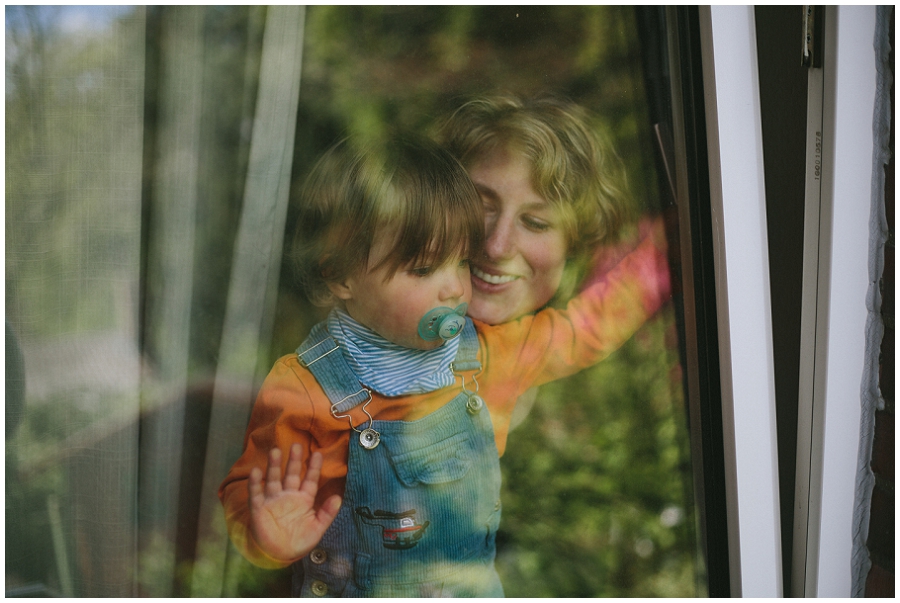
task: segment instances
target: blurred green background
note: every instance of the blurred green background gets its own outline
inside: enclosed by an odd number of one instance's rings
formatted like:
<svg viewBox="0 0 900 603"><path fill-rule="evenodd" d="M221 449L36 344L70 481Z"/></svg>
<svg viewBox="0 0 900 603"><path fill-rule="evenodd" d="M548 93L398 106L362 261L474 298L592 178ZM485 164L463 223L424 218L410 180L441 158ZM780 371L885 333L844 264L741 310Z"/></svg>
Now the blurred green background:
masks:
<svg viewBox="0 0 900 603"><path fill-rule="evenodd" d="M92 530L103 530L103 522L85 520L83 492L115 486L94 481L94 459L111 442L137 440L144 417L116 415L124 400L116 384L67 378L63 384L34 375L35 362L61 350L80 349L117 375L159 362L154 349L140 346L142 311L160 292L143 286L147 221L141 215L152 201L160 83L168 67L161 52L165 7L7 7L6 16L6 317L25 356L24 398L18 407L7 402L6 587L39 583L61 594L105 594L91 586L115 552L84 562ZM498 567L508 596L703 596L705 582L693 496L687 420L672 309L667 308L599 367L542 388L530 416L512 433L502 462L504 515L498 540ZM635 8L618 6L496 7L314 6L307 10L292 181L298 185L321 152L343 133L376 134L396 127L431 132L437 120L472 95L506 91L523 95L551 92L567 96L589 108L625 163L635 209L655 213L659 202ZM201 10L202 93L188 362L189 383L200 387L215 375L236 233L242 204L265 14L265 7L206 7ZM293 350L325 312L308 304L286 261L282 264L272 339L263 365ZM154 522L165 510L151 509L123 517L140 519L139 595L185 594L186 578L169 575ZM227 579L225 595L282 594L286 572L263 572L246 565ZM206 564L203 550L214 538L179 559L179 573L222 571ZM116 470L132 481L140 465L136 457L116 455ZM119 353L118 339L137 339L140 357ZM137 140L138 156L127 155L125 140ZM122 186L125 175L140 185L139 191ZM292 230L293 207L288 205L287 242Z"/></svg>

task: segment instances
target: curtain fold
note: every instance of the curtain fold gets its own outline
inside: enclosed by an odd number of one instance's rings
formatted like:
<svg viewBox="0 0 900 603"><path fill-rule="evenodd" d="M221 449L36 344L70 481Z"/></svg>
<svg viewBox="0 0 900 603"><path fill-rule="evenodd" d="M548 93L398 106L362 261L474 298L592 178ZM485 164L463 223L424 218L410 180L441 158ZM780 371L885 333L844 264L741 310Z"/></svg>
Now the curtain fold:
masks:
<svg viewBox="0 0 900 603"><path fill-rule="evenodd" d="M199 524L203 528L214 525L201 549L207 554L200 562L221 568L221 573L195 573L191 591L193 596L233 594L234 586L226 587L226 576L238 576L240 571L226 571L233 563L226 563L227 537L224 533L224 517L216 492L220 482L240 453L247 421L258 387L268 370L268 351L274 314L289 192L302 59L304 7L273 6L268 8L262 50L258 92L242 213L234 253L225 319L216 374L203 477ZM243 420L235 420L235 414L243 416Z"/></svg>
<svg viewBox="0 0 900 603"><path fill-rule="evenodd" d="M160 60L164 67L159 88L151 203L146 203L148 210L146 272L144 279L145 303L140 442L138 517L142 558L152 557L151 571L145 562L139 572L139 581L145 585L144 591L159 596L172 596L172 580L159 583L159 576L174 576L176 523L182 462L182 440L184 432L185 398L189 380L191 314L194 289L194 255L201 147L201 116L203 88L203 7L171 7L161 14Z"/></svg>

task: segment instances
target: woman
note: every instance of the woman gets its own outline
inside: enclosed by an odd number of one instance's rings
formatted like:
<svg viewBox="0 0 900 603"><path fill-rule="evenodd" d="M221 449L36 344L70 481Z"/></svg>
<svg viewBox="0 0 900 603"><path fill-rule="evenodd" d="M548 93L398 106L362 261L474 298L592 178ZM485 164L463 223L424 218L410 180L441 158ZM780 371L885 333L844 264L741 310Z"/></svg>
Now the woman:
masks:
<svg viewBox="0 0 900 603"><path fill-rule="evenodd" d="M473 264L473 297L469 315L490 324L500 324L536 310L548 304L565 303L586 275L601 244L614 241L628 216L623 165L612 151L608 149L589 126L587 112L573 103L550 96L527 100L507 96L478 99L466 103L444 122L440 135L443 143L460 159L480 191L485 205L487 243L484 256Z"/></svg>
<svg viewBox="0 0 900 603"><path fill-rule="evenodd" d="M519 397L509 429L521 424L534 405L534 417L511 436L502 462L504 519L499 535L497 564L508 596L638 596L694 592L697 546L693 538L687 441L677 357L671 341L675 319L664 312L663 318L648 325L613 357L564 381L532 389ZM440 139L466 167L483 199L486 218L484 256L472 260L473 295L468 314L492 325L514 320L548 305L564 305L583 282L609 278L608 271L618 264L639 277L644 294L662 304L671 292L664 231L659 219L639 225L643 240L635 247L630 237L620 236L630 219L622 164L595 134L584 111L570 102L549 98L527 100L499 96L467 102L443 123ZM658 583L642 582L650 574Z"/></svg>
<svg viewBox="0 0 900 603"><path fill-rule="evenodd" d="M608 245L616 241L628 216L623 165L613 152L607 148L590 127L587 112L573 103L552 97L523 100L508 96L475 99L458 108L444 123L439 137L466 167L485 203L486 242L483 256L472 261L473 296L468 315L490 324L505 323L549 305L564 305L593 268L590 278L599 278L622 253ZM668 292L668 266L658 260L660 250L650 248L635 253L652 254L656 270L647 277L646 288ZM528 412L536 396L534 390L521 397L511 426L517 426ZM656 227L654 240L662 250L665 244L660 227Z"/></svg>

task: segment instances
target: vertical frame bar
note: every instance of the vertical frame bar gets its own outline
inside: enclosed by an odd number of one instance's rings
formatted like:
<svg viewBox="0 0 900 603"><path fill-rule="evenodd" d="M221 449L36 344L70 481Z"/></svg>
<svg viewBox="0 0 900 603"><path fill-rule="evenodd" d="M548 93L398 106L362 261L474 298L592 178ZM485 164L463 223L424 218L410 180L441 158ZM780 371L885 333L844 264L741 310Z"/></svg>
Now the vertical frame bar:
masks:
<svg viewBox="0 0 900 603"><path fill-rule="evenodd" d="M725 447L732 596L782 596L781 555L772 333L768 272L768 249L765 208L760 108L756 58L755 23L752 7L716 7L700 9L708 138L710 166L710 191L715 229L716 282Z"/></svg>
<svg viewBox="0 0 900 603"><path fill-rule="evenodd" d="M696 500L699 506L701 538L706 566L708 595L716 598L734 595L733 577L740 575L731 569L734 554L730 548L737 542L738 533L728 520L734 511L727 506L726 464L721 381L716 286L717 275L714 254L715 226L710 204L710 165L707 145L706 94L704 89L703 48L698 7L671 7L667 10L670 68L672 83L672 122L679 238L679 255L684 316L685 380L690 417Z"/></svg>
<svg viewBox="0 0 900 603"><path fill-rule="evenodd" d="M851 596L852 525L860 422L860 386L863 374L866 314L868 231L873 145L872 116L876 79L874 43L876 7L826 7L822 94L821 185L817 223L809 216L813 237L805 241L802 357L807 359L801 377L797 473L797 511L794 554L795 578L791 593L797 596ZM807 206L812 214L817 209L814 191L808 193ZM816 162L815 146L810 153Z"/></svg>

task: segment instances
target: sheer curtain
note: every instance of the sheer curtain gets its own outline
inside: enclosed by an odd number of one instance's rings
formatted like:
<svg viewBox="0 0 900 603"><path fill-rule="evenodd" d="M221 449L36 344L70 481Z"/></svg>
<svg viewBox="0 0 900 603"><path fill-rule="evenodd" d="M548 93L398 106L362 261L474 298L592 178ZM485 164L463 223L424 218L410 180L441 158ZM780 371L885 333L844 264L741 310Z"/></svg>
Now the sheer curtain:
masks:
<svg viewBox="0 0 900 603"><path fill-rule="evenodd" d="M74 15L65 9L7 8L6 135L6 265L7 375L22 375L21 396L7 396L6 494L7 498L6 576L7 592L16 588L65 595L125 595L134 593L142 361L139 346L139 315L145 14L141 9L119 14ZM21 350L22 364L10 366L11 350Z"/></svg>
<svg viewBox="0 0 900 603"><path fill-rule="evenodd" d="M268 364L291 169L300 75L304 10L297 7L248 8L14 7L7 8L6 143L7 503L6 594L97 596L230 595L224 582L227 542L215 488L238 454L255 387Z"/></svg>

